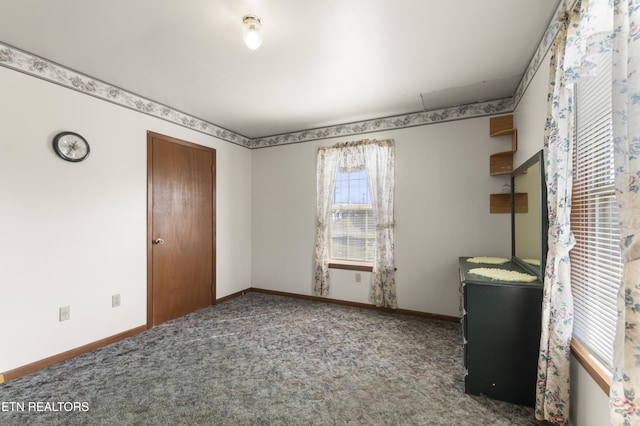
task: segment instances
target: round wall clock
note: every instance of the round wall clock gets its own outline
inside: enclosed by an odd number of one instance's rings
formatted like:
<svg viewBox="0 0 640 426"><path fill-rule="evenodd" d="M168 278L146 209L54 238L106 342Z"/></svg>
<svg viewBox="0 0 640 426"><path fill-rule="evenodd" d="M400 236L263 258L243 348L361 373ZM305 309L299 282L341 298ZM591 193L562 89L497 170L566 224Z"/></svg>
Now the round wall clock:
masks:
<svg viewBox="0 0 640 426"><path fill-rule="evenodd" d="M86 159L90 152L90 148L88 142L79 134L72 132L61 132L56 135L53 140L53 147L55 152L64 160L74 162L78 162Z"/></svg>

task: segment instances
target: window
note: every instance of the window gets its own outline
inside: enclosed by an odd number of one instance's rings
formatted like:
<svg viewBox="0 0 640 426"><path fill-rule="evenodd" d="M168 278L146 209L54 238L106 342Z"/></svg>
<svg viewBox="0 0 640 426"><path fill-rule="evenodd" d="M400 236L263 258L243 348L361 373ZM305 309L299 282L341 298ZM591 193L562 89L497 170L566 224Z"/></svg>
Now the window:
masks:
<svg viewBox="0 0 640 426"><path fill-rule="evenodd" d="M572 290L574 298L574 323L573 336L609 370L613 371L613 352L617 315L617 294L622 278L622 266L620 243L620 230L614 186L612 123L611 53L599 60L597 77L583 79L576 84L576 113L571 225L577 243L570 252Z"/></svg>
<svg viewBox="0 0 640 426"><path fill-rule="evenodd" d="M395 223L393 211L395 142L391 139L385 140L366 140L338 143L330 147L322 147L318 149L316 170L317 188L316 211L316 236L314 248L314 295L328 297L330 285L330 268L348 269L372 272L369 299L376 306L397 308L395 283L394 246L394 231Z"/></svg>
<svg viewBox="0 0 640 426"><path fill-rule="evenodd" d="M336 172L336 178L335 191L331 208L330 233L330 258L335 261L345 261L373 263L374 257L376 234L376 224L369 191L366 170L351 172Z"/></svg>

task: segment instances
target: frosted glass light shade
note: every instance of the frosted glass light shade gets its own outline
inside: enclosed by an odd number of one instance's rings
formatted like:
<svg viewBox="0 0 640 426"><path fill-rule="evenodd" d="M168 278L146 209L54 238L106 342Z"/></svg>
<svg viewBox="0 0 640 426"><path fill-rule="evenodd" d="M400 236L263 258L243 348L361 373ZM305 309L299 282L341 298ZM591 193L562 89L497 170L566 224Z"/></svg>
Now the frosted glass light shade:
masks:
<svg viewBox="0 0 640 426"><path fill-rule="evenodd" d="M243 17L243 27L242 32L244 41L248 48L252 50L255 50L261 46L263 40L263 36L261 20L257 17L253 15L247 15Z"/></svg>

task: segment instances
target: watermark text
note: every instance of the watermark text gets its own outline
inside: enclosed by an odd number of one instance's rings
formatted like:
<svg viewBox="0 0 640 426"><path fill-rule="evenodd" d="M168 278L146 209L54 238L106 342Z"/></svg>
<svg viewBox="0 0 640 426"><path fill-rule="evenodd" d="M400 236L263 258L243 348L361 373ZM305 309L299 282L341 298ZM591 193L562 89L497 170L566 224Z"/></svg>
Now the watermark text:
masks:
<svg viewBox="0 0 640 426"><path fill-rule="evenodd" d="M89 412L89 402L50 401L0 401L0 412L70 412Z"/></svg>

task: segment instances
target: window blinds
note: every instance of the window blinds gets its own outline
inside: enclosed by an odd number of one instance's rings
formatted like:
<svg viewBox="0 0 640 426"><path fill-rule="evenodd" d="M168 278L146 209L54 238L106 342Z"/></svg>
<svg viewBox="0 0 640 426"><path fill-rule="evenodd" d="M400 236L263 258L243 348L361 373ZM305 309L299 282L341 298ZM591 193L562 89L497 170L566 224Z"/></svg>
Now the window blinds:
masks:
<svg viewBox="0 0 640 426"><path fill-rule="evenodd" d="M571 251L571 275L574 300L574 336L611 370L613 365L613 347L615 335L617 311L617 294L622 278L622 267L620 243L620 231L614 186L611 87L611 54L601 57L597 76L580 80L576 88L576 117L571 225L577 243Z"/></svg>
<svg viewBox="0 0 640 426"><path fill-rule="evenodd" d="M353 172L336 172L336 188L331 209L330 236L330 259L337 260L372 263L374 259L376 238L376 222L371 202L366 171L362 170Z"/></svg>

